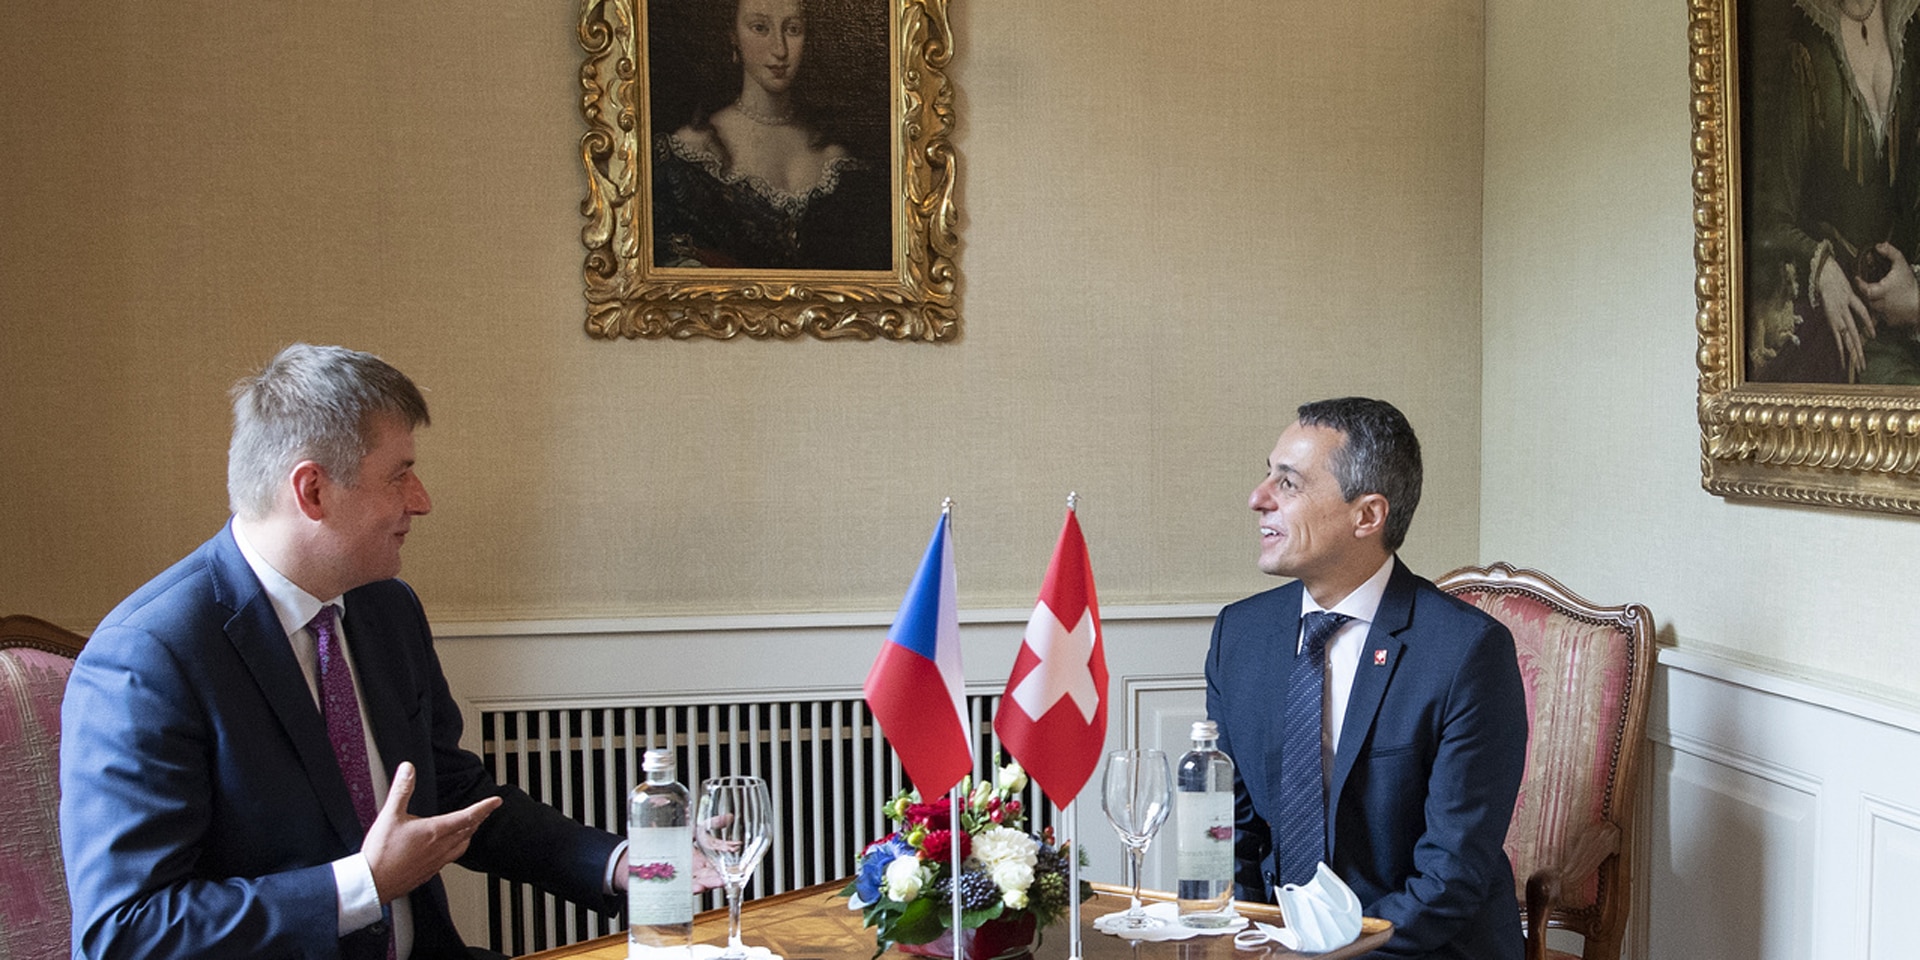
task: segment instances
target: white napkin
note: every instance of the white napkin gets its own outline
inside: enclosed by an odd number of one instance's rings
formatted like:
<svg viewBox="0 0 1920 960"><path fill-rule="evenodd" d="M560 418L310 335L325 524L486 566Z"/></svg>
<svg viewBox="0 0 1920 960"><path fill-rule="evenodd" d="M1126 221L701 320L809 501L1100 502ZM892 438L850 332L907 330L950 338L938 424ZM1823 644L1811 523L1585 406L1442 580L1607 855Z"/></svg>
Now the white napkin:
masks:
<svg viewBox="0 0 1920 960"><path fill-rule="evenodd" d="M1161 941L1168 940L1184 940L1199 936L1223 935L1236 933L1244 928L1247 922L1244 917L1237 917L1227 925L1215 928L1199 928L1187 926L1178 921L1178 906L1173 902L1160 901L1143 905L1143 913L1161 922L1152 926L1136 929L1120 926L1126 910L1103 915L1094 921L1096 931L1131 940Z"/></svg>
<svg viewBox="0 0 1920 960"><path fill-rule="evenodd" d="M1285 927L1255 922L1254 928L1235 935L1236 946L1254 949L1270 939L1291 950L1306 953L1321 953L1346 945L1358 937L1361 930L1361 905L1352 890L1324 862L1318 865L1314 879L1305 885L1288 884L1276 891Z"/></svg>
<svg viewBox="0 0 1920 960"><path fill-rule="evenodd" d="M706 944L694 944L691 948L691 960L712 960L720 955L726 949L724 945ZM748 945L746 951L747 960L784 960L781 956L773 953L766 946Z"/></svg>

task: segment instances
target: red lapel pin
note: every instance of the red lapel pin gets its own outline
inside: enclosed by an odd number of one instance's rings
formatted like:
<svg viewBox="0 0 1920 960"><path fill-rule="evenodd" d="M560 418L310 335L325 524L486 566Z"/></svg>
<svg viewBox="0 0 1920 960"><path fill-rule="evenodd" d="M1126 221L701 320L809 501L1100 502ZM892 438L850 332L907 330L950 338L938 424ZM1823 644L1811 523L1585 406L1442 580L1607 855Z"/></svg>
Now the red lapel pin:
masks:
<svg viewBox="0 0 1920 960"><path fill-rule="evenodd" d="M1373 653L1373 662L1375 666L1384 666L1387 661L1387 651L1383 649L1376 649Z"/></svg>

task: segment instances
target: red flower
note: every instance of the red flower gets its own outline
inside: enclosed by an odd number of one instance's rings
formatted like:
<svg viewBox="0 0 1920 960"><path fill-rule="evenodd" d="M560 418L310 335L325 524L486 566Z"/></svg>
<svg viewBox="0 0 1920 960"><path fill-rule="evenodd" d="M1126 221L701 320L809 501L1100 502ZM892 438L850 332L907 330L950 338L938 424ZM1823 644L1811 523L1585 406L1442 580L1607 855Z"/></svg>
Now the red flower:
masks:
<svg viewBox="0 0 1920 960"><path fill-rule="evenodd" d="M951 824L949 803L944 800L938 802L911 804L906 807L905 822L911 825L924 825L930 830L944 830L949 828Z"/></svg>
<svg viewBox="0 0 1920 960"><path fill-rule="evenodd" d="M951 856L952 830L930 830L923 839L920 857L923 861L941 863L950 862ZM969 835L963 832L960 836L961 857L963 861L970 855L971 839Z"/></svg>

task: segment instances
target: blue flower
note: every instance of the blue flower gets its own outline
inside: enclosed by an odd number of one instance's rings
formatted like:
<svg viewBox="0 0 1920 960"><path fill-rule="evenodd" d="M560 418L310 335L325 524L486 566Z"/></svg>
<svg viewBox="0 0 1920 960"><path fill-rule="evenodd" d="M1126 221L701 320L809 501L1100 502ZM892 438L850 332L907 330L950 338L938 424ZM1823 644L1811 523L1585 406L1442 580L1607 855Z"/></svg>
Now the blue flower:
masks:
<svg viewBox="0 0 1920 960"><path fill-rule="evenodd" d="M881 890L887 866L899 856L916 854L914 848L899 833L894 833L870 846L863 855L855 882L857 894L848 905L857 909L876 902L881 898Z"/></svg>

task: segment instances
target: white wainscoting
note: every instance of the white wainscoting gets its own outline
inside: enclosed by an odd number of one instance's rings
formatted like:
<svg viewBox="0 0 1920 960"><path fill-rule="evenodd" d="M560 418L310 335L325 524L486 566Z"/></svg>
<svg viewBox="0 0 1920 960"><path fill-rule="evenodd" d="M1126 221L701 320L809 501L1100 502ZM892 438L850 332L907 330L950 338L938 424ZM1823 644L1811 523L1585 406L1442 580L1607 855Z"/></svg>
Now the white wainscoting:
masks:
<svg viewBox="0 0 1920 960"><path fill-rule="evenodd" d="M1639 888L1631 955L1641 958L1903 960L1920 957L1920 930L1913 921L1920 898L1920 712L1689 650L1662 650L1648 730L1652 743Z"/></svg>
<svg viewBox="0 0 1920 960"><path fill-rule="evenodd" d="M1913 905L1920 902L1920 712L1690 650L1664 649L1657 666L1639 827L1635 910L1626 955L1637 960L1752 960L1786 958L1909 960L1920 955ZM892 617L888 613L443 625L438 644L447 675L470 721L480 710L616 703L639 695L688 699L753 691L830 696L858 691ZM1205 706L1201 670L1215 607L1191 605L1104 610L1111 686L1108 747L1155 746L1177 756ZM963 611L963 639L970 691L992 693L1004 687L1029 610ZM1089 879L1123 880L1119 848L1100 811L1097 781L1082 796L1079 833L1093 861ZM447 873L457 917L470 937L484 929L484 886L457 868ZM1169 865L1155 856L1145 878L1150 887L1170 884Z"/></svg>

